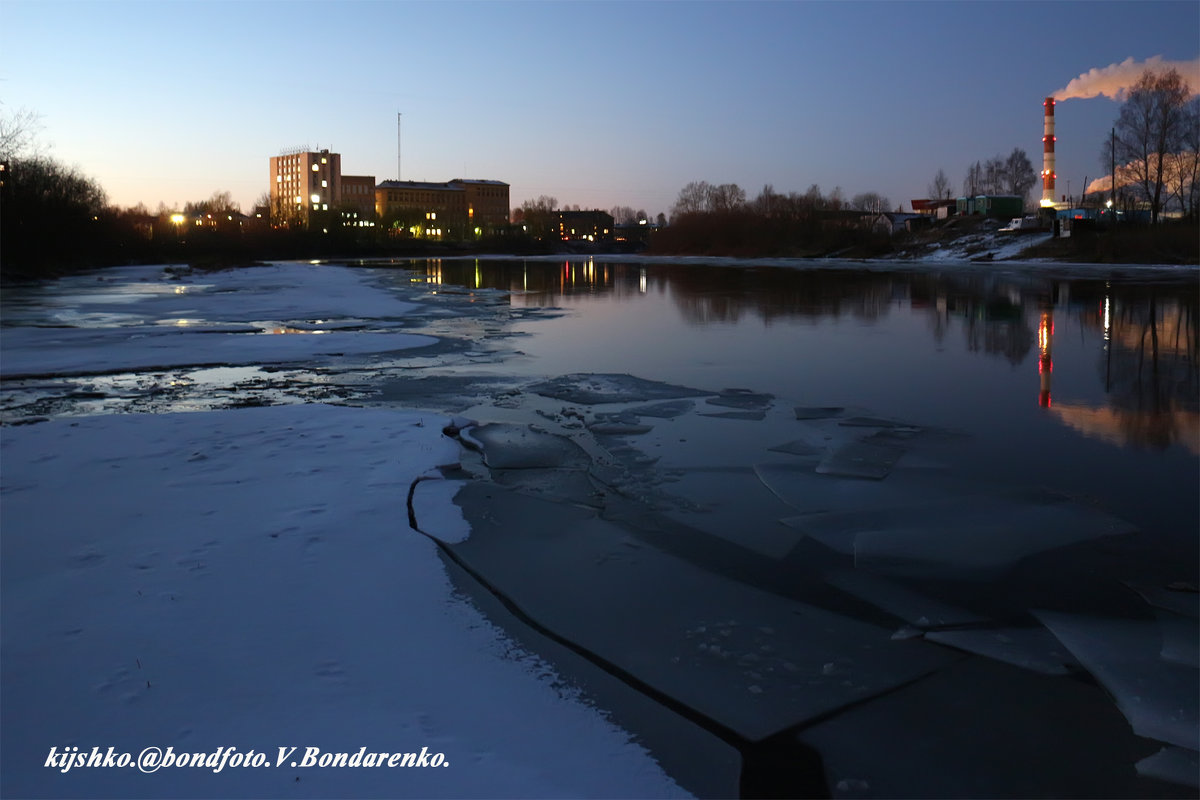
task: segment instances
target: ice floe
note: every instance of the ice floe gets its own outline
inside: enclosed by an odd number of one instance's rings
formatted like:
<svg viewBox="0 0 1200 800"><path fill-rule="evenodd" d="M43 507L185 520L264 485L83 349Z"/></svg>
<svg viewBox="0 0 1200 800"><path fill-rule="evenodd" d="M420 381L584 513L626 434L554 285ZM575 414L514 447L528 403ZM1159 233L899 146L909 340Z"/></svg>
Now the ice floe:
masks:
<svg viewBox="0 0 1200 800"><path fill-rule="evenodd" d="M1159 656L1162 645L1160 630L1154 621L1105 618L1040 610L1034 614L1071 652L1088 671L1112 694L1118 706L1137 734L1194 751L1200 749L1200 720L1196 711L1200 705L1200 674L1195 668L1163 660Z"/></svg>

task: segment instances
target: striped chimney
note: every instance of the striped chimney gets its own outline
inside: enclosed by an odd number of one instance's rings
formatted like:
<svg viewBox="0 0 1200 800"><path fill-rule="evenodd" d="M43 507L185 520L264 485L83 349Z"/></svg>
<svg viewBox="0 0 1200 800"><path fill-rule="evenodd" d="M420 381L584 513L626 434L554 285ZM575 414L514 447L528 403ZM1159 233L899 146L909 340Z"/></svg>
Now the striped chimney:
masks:
<svg viewBox="0 0 1200 800"><path fill-rule="evenodd" d="M1054 109L1055 101L1053 97L1047 97L1044 102L1043 168L1042 173L1043 192L1041 202L1042 206L1053 206L1055 201L1055 131Z"/></svg>

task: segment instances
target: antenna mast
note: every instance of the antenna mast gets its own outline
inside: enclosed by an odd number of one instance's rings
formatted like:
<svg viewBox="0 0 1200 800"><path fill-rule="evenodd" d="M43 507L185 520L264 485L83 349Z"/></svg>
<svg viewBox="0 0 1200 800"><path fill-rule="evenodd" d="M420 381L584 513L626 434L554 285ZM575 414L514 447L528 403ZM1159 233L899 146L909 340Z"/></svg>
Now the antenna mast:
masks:
<svg viewBox="0 0 1200 800"><path fill-rule="evenodd" d="M402 180L401 159L401 113L397 111L397 179L398 181Z"/></svg>

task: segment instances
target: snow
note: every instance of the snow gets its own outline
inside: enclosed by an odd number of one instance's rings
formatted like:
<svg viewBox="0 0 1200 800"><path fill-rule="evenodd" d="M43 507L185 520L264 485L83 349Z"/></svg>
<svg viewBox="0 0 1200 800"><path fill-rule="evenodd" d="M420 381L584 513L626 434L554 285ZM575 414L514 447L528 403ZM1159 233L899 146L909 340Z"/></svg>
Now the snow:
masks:
<svg viewBox="0 0 1200 800"><path fill-rule="evenodd" d="M453 588L436 542L409 527L407 497L412 483L459 459L460 445L441 434L448 418L429 412L308 404L193 412L72 417L4 428L0 443L3 534L0 544L3 796L178 797L684 796L646 751L543 661L517 645ZM338 334L279 336L225 332L195 334L153 322L176 314L217 326L254 320L319 327L326 316L353 315L383 327L400 323L412 307L372 283L367 272L299 264L153 282L160 269L113 270L100 294L93 278L77 278L80 301L102 315L120 307L122 326L102 329L6 328L3 342L5 374L129 368L138 364L248 363L344 352ZM273 766L279 747L319 747L324 752L427 752L444 754L441 768L353 769L293 767L158 770L75 768L65 772L43 766L51 749L95 747L134 754L150 746L207 754L221 747L264 752ZM470 533L453 499L457 482L421 479L417 507L423 519L460 542ZM357 335L373 342L357 353L420 344L422 338L384 331Z"/></svg>

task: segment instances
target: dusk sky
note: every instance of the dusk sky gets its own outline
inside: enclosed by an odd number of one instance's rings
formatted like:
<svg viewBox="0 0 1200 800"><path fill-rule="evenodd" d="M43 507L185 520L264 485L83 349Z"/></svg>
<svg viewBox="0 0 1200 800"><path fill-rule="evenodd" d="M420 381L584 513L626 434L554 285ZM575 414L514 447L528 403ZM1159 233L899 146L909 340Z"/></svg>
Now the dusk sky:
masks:
<svg viewBox="0 0 1200 800"><path fill-rule="evenodd" d="M1042 100L1083 73L1131 58L1193 62L1200 56L1200 2L608 2L70 2L6 0L0 6L0 114L28 109L40 114L45 152L100 182L115 205L179 206L227 189L247 212L268 186L268 158L289 147L327 148L342 154L343 173L397 178L397 112L402 113L402 179L490 178L510 183L512 206L542 194L586 208L622 205L666 214L686 182L738 183L752 199L767 182L780 192L841 188L846 197L872 190L907 208L942 167L958 193L968 164L1022 147L1041 170ZM1099 155L1120 106L1108 97L1062 101L1057 110L1058 192L1064 194L1103 174Z"/></svg>

